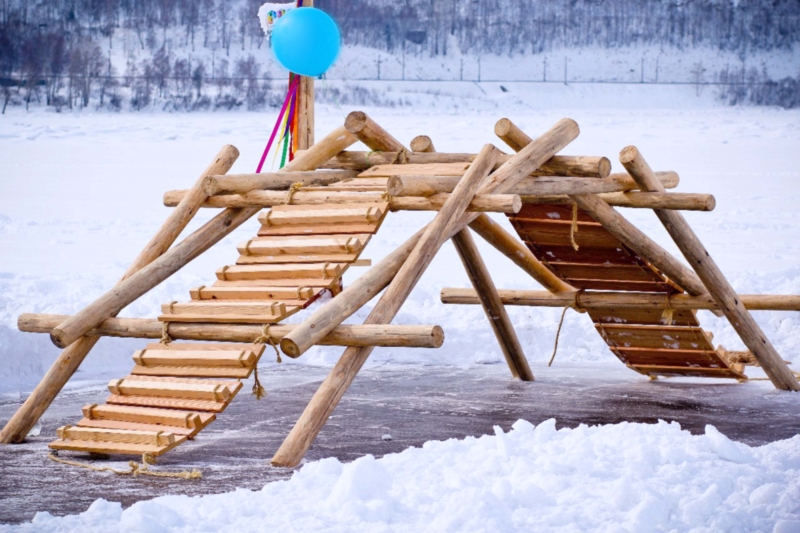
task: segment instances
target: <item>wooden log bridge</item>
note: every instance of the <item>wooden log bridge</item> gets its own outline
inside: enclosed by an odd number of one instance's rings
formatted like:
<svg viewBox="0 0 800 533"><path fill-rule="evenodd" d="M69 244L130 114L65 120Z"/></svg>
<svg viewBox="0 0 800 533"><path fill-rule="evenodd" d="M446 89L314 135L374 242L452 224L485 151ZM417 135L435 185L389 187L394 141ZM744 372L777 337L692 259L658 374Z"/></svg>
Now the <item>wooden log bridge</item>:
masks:
<svg viewBox="0 0 800 533"><path fill-rule="evenodd" d="M798 390L800 386L748 311L799 311L799 295L736 295L679 211L713 211L717 201L709 194L671 192L680 183L676 171L652 172L636 148L626 147L619 158L626 172L612 174L608 157L560 154L579 134L578 124L565 118L534 140L506 118L497 122L494 133L516 153L506 154L488 143L479 153L438 153L430 136L419 135L406 147L366 113L352 112L341 126L315 143L313 131L313 80L302 79L299 102L301 133L295 159L275 173L227 174L239 152L225 146L190 190L166 192L163 202L174 210L117 285L75 315L22 314L17 325L22 332L49 333L55 344L66 348L28 399L0 432L0 443L21 442L101 336L157 339L134 352L131 374L109 382L107 402L85 405L76 424L59 428L53 449L113 454L163 454L197 435L233 401L271 343L289 357L298 357L314 346L344 346L342 355L272 459L274 465L296 467L375 348L441 348L445 333L440 326L392 325L392 321L445 241L452 239L473 288L441 290L442 303L482 305L513 377L532 382L533 375L505 305L575 308L586 312L610 350L627 366L642 375L748 379L741 358L712 344L712 333L701 328L696 311L703 309L726 316L777 389ZM189 289L188 300L163 303L159 319L117 318L116 314L260 212L258 232L236 246L235 260L210 275L209 284ZM345 287L342 278L349 269L372 265L362 255L392 212L433 211L433 220ZM498 290L472 238L475 233L540 284L545 290ZM679 260L621 215L617 208L654 209L690 265ZM222 212L175 246L177 238L199 208L220 208ZM343 322L380 294L364 324L346 326ZM487 214L495 212L508 217L513 233ZM371 151L347 151L359 140ZM285 321L296 313L300 319L289 325Z"/></svg>

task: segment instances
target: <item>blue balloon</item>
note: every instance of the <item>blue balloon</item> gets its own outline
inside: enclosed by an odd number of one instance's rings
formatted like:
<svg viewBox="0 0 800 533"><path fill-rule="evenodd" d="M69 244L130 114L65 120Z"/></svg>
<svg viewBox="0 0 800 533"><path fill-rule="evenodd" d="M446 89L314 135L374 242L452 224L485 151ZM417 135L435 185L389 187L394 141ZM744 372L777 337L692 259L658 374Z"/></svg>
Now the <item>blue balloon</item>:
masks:
<svg viewBox="0 0 800 533"><path fill-rule="evenodd" d="M272 49L279 63L287 69L297 74L314 77L319 76L329 69L338 55L340 47L340 35L338 27L332 18L321 10L310 7L303 7L290 10L276 21L272 34Z"/></svg>

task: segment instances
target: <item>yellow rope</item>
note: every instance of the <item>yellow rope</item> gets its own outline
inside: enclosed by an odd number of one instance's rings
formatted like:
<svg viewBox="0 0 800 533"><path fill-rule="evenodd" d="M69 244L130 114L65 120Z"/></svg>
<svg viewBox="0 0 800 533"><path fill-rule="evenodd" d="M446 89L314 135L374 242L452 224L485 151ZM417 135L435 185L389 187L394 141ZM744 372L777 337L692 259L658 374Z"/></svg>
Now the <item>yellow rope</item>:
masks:
<svg viewBox="0 0 800 533"><path fill-rule="evenodd" d="M202 478L202 472L194 468L190 473L189 471L177 472L155 472L149 470L149 466L155 464L155 459L152 454L146 453L143 454L141 464L134 461L129 461L130 470L125 471L116 469L112 467L99 467L86 463L61 459L52 453L49 453L48 458L54 461L62 464L84 468L95 471L101 472L106 471L111 472L117 475L126 475L136 477L140 475L146 475L156 477L187 479L198 479Z"/></svg>
<svg viewBox="0 0 800 533"><path fill-rule="evenodd" d="M579 250L579 246L575 239L575 234L577 234L579 229L578 226L578 205L575 203L573 203L572 208L572 222L570 230L570 238L571 244L574 250L577 251Z"/></svg>
<svg viewBox="0 0 800 533"><path fill-rule="evenodd" d="M560 335L567 310L571 308L575 309L578 313L584 313L586 310L580 305L580 296L584 289L580 289L575 292L574 302L564 307L561 316L557 330L556 337L555 335L554 349L547 366L550 367L554 361L557 351Z"/></svg>
<svg viewBox="0 0 800 533"><path fill-rule="evenodd" d="M673 324L673 320L674 310L671 306L671 295L668 293L666 293L666 307L662 314L662 318L665 320L665 325L670 326Z"/></svg>
<svg viewBox="0 0 800 533"><path fill-rule="evenodd" d="M291 205L292 199L295 193L302 189L304 183L300 182L296 182L292 184L287 192L286 201L284 202L288 205Z"/></svg>
<svg viewBox="0 0 800 533"><path fill-rule="evenodd" d="M275 341L272 338L269 332L269 324L262 325L262 330L260 334L253 342L253 344L268 344L274 348L276 354L277 363L282 363L280 352ZM266 392L259 380L258 373L258 364L256 363L254 370L254 383L252 393L259 400L266 396Z"/></svg>
<svg viewBox="0 0 800 533"><path fill-rule="evenodd" d="M170 337L168 329L169 327L169 322L164 321L162 324L162 332L160 342L162 344L166 347L170 347L169 346L173 339Z"/></svg>

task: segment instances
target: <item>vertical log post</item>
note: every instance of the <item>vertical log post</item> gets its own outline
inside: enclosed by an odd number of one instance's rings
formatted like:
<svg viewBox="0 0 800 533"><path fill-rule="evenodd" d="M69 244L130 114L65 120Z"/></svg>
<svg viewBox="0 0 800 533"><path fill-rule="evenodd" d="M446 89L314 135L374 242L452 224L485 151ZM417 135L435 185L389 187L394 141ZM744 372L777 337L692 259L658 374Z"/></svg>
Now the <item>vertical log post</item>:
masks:
<svg viewBox="0 0 800 533"><path fill-rule="evenodd" d="M752 354L757 359L776 388L783 390L800 391L800 385L784 361L743 304L741 300L680 212L669 210L654 209L654 211L689 263L694 269L713 299ZM664 192L664 188L636 147L628 146L620 152L620 161L644 192Z"/></svg>
<svg viewBox="0 0 800 533"><path fill-rule="evenodd" d="M315 144L315 81L312 77L301 76L300 83L298 89L298 102L297 106L298 112L298 150L306 150ZM313 0L304 0L303 7L313 7Z"/></svg>
<svg viewBox="0 0 800 533"><path fill-rule="evenodd" d="M75 340L69 343L28 398L7 423L0 433L0 443L4 444L22 442L30 430L40 418L79 367L99 339L92 336L80 336ZM227 173L240 154L234 146L226 145L220 151L212 163L207 167L198 180L170 215L158 231L146 245L123 276L120 283L132 276L164 254L181 233L208 196L208 176Z"/></svg>
<svg viewBox="0 0 800 533"><path fill-rule="evenodd" d="M468 229L464 228L452 238L454 244L487 316L513 376L524 381L533 381L534 378L525 355L497 289Z"/></svg>

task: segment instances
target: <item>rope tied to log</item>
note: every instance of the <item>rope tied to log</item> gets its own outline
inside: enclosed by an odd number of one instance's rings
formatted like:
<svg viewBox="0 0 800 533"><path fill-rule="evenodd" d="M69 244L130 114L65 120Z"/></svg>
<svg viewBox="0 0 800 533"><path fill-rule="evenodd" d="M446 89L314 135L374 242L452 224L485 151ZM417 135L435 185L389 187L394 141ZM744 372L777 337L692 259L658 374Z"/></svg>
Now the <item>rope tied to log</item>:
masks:
<svg viewBox="0 0 800 533"><path fill-rule="evenodd" d="M255 344L260 344L264 345L268 344L274 348L276 354L277 363L282 363L280 352L275 341L272 338L269 332L270 324L263 324L261 334L252 342ZM266 391L259 381L258 372L258 363L256 363L254 367L254 384L252 390L252 394L259 400L266 396Z"/></svg>
<svg viewBox="0 0 800 533"><path fill-rule="evenodd" d="M160 343L161 344L168 348L170 344L173 340L169 334L169 322L165 321L162 324L162 329Z"/></svg>
<svg viewBox="0 0 800 533"><path fill-rule="evenodd" d="M579 246L575 239L575 235L579 232L578 221L578 207L577 203L572 203L572 222L570 230L570 238L571 244L574 250L577 251L579 250Z"/></svg>
<svg viewBox="0 0 800 533"><path fill-rule="evenodd" d="M292 200L295 193L299 191L303 188L303 182L296 182L292 184L287 192L285 204L287 205L291 205Z"/></svg>
<svg viewBox="0 0 800 533"><path fill-rule="evenodd" d="M75 461L71 461L59 458L56 453L49 453L47 457L55 462L71 466L79 467L100 472L108 471L118 475L137 477L140 475L146 475L156 477L172 478L189 480L202 478L202 472L197 469L192 469L191 471L175 472L157 472L149 470L149 466L157 464L155 458L152 454L145 452L142 456L142 462L138 463L134 461L129 461L130 470L119 470L109 466L101 467L95 466L91 464Z"/></svg>
<svg viewBox="0 0 800 533"><path fill-rule="evenodd" d="M574 294L574 301L571 303L565 306L562 312L556 334L555 339L553 352L547 366L550 367L554 361L557 351L560 335L567 310L571 308L580 313L586 312L586 309L580 304L580 297L584 290L585 289L578 289Z"/></svg>
<svg viewBox="0 0 800 533"><path fill-rule="evenodd" d="M673 320L674 310L671 305L671 297L670 293L665 293L665 301L666 307L662 314L662 317L664 320L665 325L670 326L673 324Z"/></svg>

